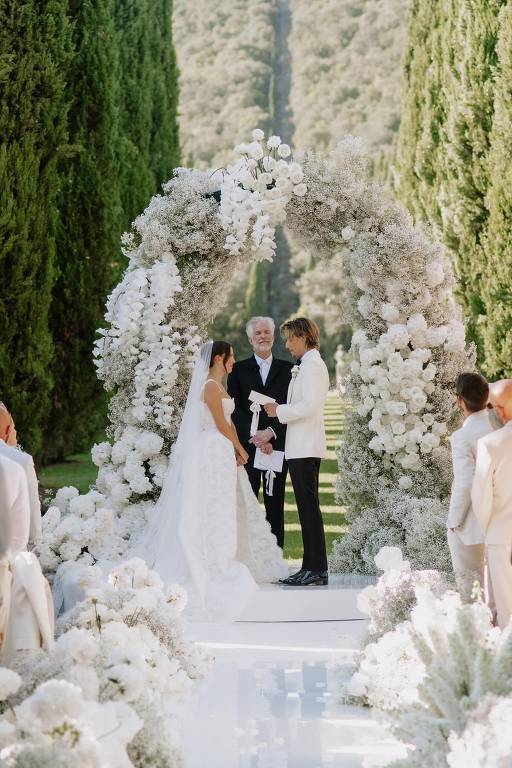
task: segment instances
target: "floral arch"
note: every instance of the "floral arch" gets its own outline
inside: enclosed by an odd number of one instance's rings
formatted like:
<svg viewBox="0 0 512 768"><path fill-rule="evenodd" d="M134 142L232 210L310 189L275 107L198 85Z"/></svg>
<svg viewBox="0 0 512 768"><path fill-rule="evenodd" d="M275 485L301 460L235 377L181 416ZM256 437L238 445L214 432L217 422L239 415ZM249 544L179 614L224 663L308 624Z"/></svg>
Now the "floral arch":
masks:
<svg viewBox="0 0 512 768"><path fill-rule="evenodd" d="M473 366L473 352L465 347L464 327L452 296L454 276L440 245L429 241L402 206L387 197L380 185L369 179L362 142L349 136L326 158L306 153L299 163L292 160L288 146L256 129L251 143L236 147L237 161L221 175L180 168L121 239L129 267L108 300L105 321L95 352L99 377L111 394L109 441L93 447L92 456L99 469L95 488L82 497L72 488L61 489L46 517L41 556L47 570L54 570L60 562L81 559L88 561L125 550L130 538L138 535L160 490L184 403L193 356L221 306L232 271L244 260L274 258L276 225L285 221L295 239L325 258L342 252L345 319L355 329L344 396L349 402L339 453L338 493L352 527L345 537L335 542L330 569L346 573L373 573L374 556L383 545L399 545L415 567L450 568L445 541L446 500L451 479L447 434L454 425L452 387L457 372Z"/></svg>

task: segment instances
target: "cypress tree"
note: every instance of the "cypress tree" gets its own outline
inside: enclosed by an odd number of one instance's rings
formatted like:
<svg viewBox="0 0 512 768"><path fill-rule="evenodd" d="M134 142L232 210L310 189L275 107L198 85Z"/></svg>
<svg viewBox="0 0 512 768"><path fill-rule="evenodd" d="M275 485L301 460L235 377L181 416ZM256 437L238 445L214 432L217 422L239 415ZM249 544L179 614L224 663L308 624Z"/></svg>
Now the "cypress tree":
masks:
<svg viewBox="0 0 512 768"><path fill-rule="evenodd" d="M48 314L55 275L55 240L58 223L59 164L66 153L68 97L65 85L65 75L70 55L70 28L66 14L67 2L60 0L14 2L4 0L0 5L0 282L2 288L0 302L0 397L10 408L16 420L20 441L37 459L41 455L43 444L42 426L46 417L52 384L51 369L53 344L48 325Z"/></svg>
<svg viewBox="0 0 512 768"><path fill-rule="evenodd" d="M499 9L502 0L480 0L476 3L465 0L457 0L451 3L452 20L444 49L446 63L444 80L449 108L444 139L444 165L441 192L441 203L443 207L443 239L452 254L458 281L457 292L466 314L468 337L477 342L480 363L485 365L485 351L480 332L481 320L486 312L482 289L488 273L483 245L488 223L486 196L489 183L488 157L494 109L494 76Z"/></svg>
<svg viewBox="0 0 512 768"><path fill-rule="evenodd" d="M408 41L405 58L404 107L397 156L399 171L399 193L416 215L433 226L436 234L449 249L458 280L457 293L466 314L468 337L478 343L480 362L485 369L485 348L481 335L482 319L486 313L484 284L488 274L484 245L488 221L486 198L489 182L488 159L494 108L494 80L498 15L504 0L451 0L445 3L433 3L428 0L414 0L408 19Z"/></svg>
<svg viewBox="0 0 512 768"><path fill-rule="evenodd" d="M498 60L496 71L494 106L494 120L491 134L488 171L489 185L486 201L489 213L487 230L484 245L487 262L485 277L482 281L482 289L486 310L482 332L484 342L486 370L492 378L512 377L512 156L512 7L509 3L502 8L499 18Z"/></svg>
<svg viewBox="0 0 512 768"><path fill-rule="evenodd" d="M74 57L67 74L68 88L72 104L69 116L69 132L73 153L62 170L57 245L58 278L53 293L50 322L55 346L55 358L53 366L54 385L52 404L46 429L49 438L43 458L47 461L87 448L104 421L104 391L97 380L92 355L95 331L100 325L106 297L119 273L119 237L123 225L118 182L118 160L116 156L118 140L118 76L116 34L111 0L74 0L68 7L72 21Z"/></svg>
<svg viewBox="0 0 512 768"><path fill-rule="evenodd" d="M122 207L128 222L132 220L146 205L161 183L169 178L179 159L179 146L177 120L177 101L178 97L177 70L172 38L172 0L115 0L115 14L118 37L120 72L120 137L119 146Z"/></svg>
<svg viewBox="0 0 512 768"><path fill-rule="evenodd" d="M66 165L59 204L60 216L58 251L59 278L54 291L51 322L56 348L52 409L47 427L50 438L44 458L48 460L87 448L104 422L104 393L96 378L92 357L93 340L103 314L105 298L118 277L121 265L119 237L171 173L178 160L177 101L177 73L172 42L172 6L169 0L126 3L119 0L74 0L69 8L73 23L74 62L68 74L72 102L69 130L74 153Z"/></svg>

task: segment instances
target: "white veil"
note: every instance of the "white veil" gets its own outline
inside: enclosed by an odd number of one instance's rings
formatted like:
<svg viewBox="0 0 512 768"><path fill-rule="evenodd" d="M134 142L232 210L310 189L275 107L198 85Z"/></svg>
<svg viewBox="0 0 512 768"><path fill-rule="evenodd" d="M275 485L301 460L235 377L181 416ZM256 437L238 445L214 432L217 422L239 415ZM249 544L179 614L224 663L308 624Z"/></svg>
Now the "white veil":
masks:
<svg viewBox="0 0 512 768"><path fill-rule="evenodd" d="M171 453L170 462L159 499L154 508L145 533L136 548L136 554L146 560L148 566L156 570L165 583L180 583L187 587L189 598L198 597L201 602L205 592L207 576L202 565L204 561L201 545L200 518L195 496L200 483L200 470L197 459L197 449L201 425L201 405L203 390L209 372L213 341L208 341L199 350L192 376L178 437Z"/></svg>

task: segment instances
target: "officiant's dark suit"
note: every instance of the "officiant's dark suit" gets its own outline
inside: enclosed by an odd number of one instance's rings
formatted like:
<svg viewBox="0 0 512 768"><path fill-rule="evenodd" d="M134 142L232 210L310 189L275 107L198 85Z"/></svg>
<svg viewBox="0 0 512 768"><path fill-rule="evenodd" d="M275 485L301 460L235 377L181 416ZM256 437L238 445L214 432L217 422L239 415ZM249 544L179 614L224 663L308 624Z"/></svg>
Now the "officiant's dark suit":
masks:
<svg viewBox="0 0 512 768"><path fill-rule="evenodd" d="M264 385L255 356L246 359L235 363L233 370L228 379L228 392L235 401L235 408L233 419L240 440L249 454L249 460L246 467L254 493L258 497L260 487L263 481L263 493L266 516L279 545L283 548L284 540L284 507L285 487L288 468L285 461L282 473L276 473L273 488L273 495L269 496L266 489L265 472L254 468L255 446L249 443L252 414L250 408L249 393L254 390L273 398L279 403L286 403L288 388L291 378L292 362L273 357L271 365ZM270 426L274 431L277 438L270 440L275 450L284 451L286 431L286 426L280 423L278 418L269 418L262 407L259 417L258 429L263 430Z"/></svg>

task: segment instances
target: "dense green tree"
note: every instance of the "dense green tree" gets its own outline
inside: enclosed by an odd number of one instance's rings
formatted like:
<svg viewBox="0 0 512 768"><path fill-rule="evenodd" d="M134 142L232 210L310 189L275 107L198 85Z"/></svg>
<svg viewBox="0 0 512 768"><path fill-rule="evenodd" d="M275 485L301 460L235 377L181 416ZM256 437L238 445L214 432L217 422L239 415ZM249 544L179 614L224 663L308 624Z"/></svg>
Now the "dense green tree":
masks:
<svg viewBox="0 0 512 768"><path fill-rule="evenodd" d="M179 143L177 123L178 75L172 37L172 0L114 0L118 41L120 81L120 131L119 148L121 199L122 207L129 221L142 211L162 182L169 178L179 159Z"/></svg>
<svg viewBox="0 0 512 768"><path fill-rule="evenodd" d="M495 105L496 73L498 69L497 42L500 10L504 0L451 0L445 3L433 3L429 0L413 0L408 19L408 39L405 58L404 104L397 156L399 193L417 216L433 226L436 233L450 250L458 280L457 291L468 321L468 337L478 342L480 364L486 370L490 353L482 334L485 324L488 269L485 243L489 224L487 196L491 180L492 131Z"/></svg>
<svg viewBox="0 0 512 768"><path fill-rule="evenodd" d="M59 200L59 223L57 235L57 259L58 277L54 288L50 316L50 324L55 347L55 357L52 369L54 381L52 404L45 430L48 436L43 459L48 461L88 447L103 423L103 390L95 375L92 351L96 328L100 325L106 296L118 274L119 235L125 223L120 204L118 144L118 96L119 92L116 37L112 0L74 0L68 7L72 22L74 56L67 73L67 88L71 103L69 115L69 138L73 153L62 168Z"/></svg>
<svg viewBox="0 0 512 768"><path fill-rule="evenodd" d="M21 441L37 458L41 455L43 444L42 426L49 406L49 397L52 385L51 366L53 355L53 343L48 324L48 315L55 276L55 236L58 225L59 166L67 150L67 118L69 98L66 88L66 72L70 61L71 45L70 27L66 13L68 0L26 1L1 0L0 5L0 360L0 397L10 407L16 420Z"/></svg>
<svg viewBox="0 0 512 768"><path fill-rule="evenodd" d="M488 170L489 186L487 195L488 225L484 245L487 262L485 277L482 281L482 292L486 310L482 332L484 342L486 370L492 378L512 377L512 162L512 5L508 4L502 8L499 19L498 64L496 74L494 106L494 119L490 141L491 147L488 158L489 166Z"/></svg>

